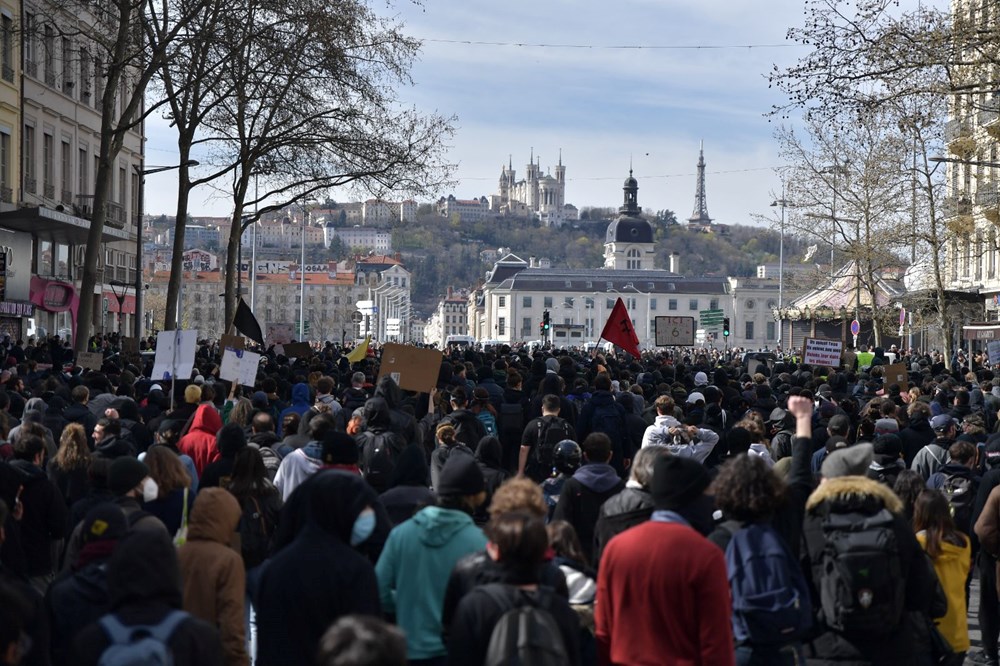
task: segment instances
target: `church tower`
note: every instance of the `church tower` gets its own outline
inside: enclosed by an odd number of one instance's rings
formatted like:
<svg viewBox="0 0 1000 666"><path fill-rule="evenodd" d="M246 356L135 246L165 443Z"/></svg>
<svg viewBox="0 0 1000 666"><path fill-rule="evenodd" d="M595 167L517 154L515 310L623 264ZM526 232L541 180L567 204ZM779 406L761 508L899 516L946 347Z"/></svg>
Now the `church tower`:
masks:
<svg viewBox="0 0 1000 666"><path fill-rule="evenodd" d="M709 226L713 220L708 216L705 182L705 164L703 150L703 140L700 147L698 164L697 165L697 178L694 209L692 216L688 220L689 226Z"/></svg>
<svg viewBox="0 0 1000 666"><path fill-rule="evenodd" d="M623 187L624 201L619 210L619 216L609 224L606 233L604 257L605 261L604 267L619 270L646 270L655 268L654 236L652 226L641 215L641 209L637 202L638 185L631 169Z"/></svg>
<svg viewBox="0 0 1000 666"><path fill-rule="evenodd" d="M565 167L562 162L560 148L559 155L559 159L558 164L555 169L555 177L558 184L556 205L561 210L565 204Z"/></svg>

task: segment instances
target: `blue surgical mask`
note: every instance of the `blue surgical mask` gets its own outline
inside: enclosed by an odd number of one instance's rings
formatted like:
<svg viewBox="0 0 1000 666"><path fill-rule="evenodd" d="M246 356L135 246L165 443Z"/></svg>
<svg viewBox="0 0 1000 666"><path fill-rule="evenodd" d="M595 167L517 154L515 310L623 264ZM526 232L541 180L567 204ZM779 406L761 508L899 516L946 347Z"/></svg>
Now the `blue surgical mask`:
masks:
<svg viewBox="0 0 1000 666"><path fill-rule="evenodd" d="M354 523L352 530L350 541L350 546L357 546L364 542L371 536L375 529L376 525L376 516L374 510L370 508L366 508L359 514Z"/></svg>

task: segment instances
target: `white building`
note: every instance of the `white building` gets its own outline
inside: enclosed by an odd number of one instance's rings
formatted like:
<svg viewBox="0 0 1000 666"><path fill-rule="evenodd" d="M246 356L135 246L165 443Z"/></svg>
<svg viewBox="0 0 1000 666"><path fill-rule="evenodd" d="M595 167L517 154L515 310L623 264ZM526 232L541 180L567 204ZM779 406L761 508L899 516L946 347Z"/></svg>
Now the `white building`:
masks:
<svg viewBox="0 0 1000 666"><path fill-rule="evenodd" d="M348 249L356 248L361 250L370 251L380 254L386 254L392 252L392 234L388 231L371 227L356 226L344 228L336 228L329 221L324 228L324 244L328 249L335 238L339 239L343 246Z"/></svg>
<svg viewBox="0 0 1000 666"><path fill-rule="evenodd" d="M534 216L548 226L558 226L567 221L578 219L577 209L565 202L566 169L562 162L561 153L553 174L543 174L540 165L540 156L537 163L532 149L531 157L525 171L525 177L518 181L510 159L507 165L502 167L498 188L498 194L491 198L490 203L492 209L505 216Z"/></svg>
<svg viewBox="0 0 1000 666"><path fill-rule="evenodd" d="M456 199L452 194L446 198L442 197L437 204L437 213L445 218L456 214L462 221L481 221L495 216L498 212L491 210L489 202L486 197L468 200Z"/></svg>

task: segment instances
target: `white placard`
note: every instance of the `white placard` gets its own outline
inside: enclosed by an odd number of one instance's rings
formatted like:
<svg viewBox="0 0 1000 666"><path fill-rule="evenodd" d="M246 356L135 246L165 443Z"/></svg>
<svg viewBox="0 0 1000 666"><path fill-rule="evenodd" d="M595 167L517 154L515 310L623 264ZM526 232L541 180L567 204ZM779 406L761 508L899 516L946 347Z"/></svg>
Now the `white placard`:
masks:
<svg viewBox="0 0 1000 666"><path fill-rule="evenodd" d="M803 364L832 367L836 368L840 367L843 343L839 340L834 340L808 337L804 339L803 358Z"/></svg>
<svg viewBox="0 0 1000 666"><path fill-rule="evenodd" d="M655 345L660 346L692 346L695 342L695 323L693 317L683 317L655 316Z"/></svg>
<svg viewBox="0 0 1000 666"><path fill-rule="evenodd" d="M156 351L151 379L156 380L168 380L176 377L186 379L190 377L193 368L197 344L197 330L160 331L157 337Z"/></svg>
<svg viewBox="0 0 1000 666"><path fill-rule="evenodd" d="M220 366L220 378L238 383L245 386L255 386L260 359L260 354L243 350L228 348L223 353L222 362Z"/></svg>

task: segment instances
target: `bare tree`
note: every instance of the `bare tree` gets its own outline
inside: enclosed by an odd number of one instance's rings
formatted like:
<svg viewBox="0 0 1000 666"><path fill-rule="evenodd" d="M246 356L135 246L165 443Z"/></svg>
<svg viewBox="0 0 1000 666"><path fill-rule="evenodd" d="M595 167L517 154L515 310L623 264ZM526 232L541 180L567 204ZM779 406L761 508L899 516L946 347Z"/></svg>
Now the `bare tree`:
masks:
<svg viewBox="0 0 1000 666"><path fill-rule="evenodd" d="M294 204L303 204L335 187L356 186L380 194L390 191L425 194L446 183L451 168L442 160L446 142L453 132L451 119L402 107L396 89L409 83L408 71L420 44L402 34L399 25L377 16L364 0L351 0L333 5L321 0L296 0L286 6L264 0L246 0L237 11L228 11L221 17L227 34L240 35L251 26L247 39L237 40L241 51L223 64L230 93L207 116L202 127L210 163L228 173L228 193L233 202L225 272L225 318L231 322L236 307L237 255L245 223Z"/></svg>

